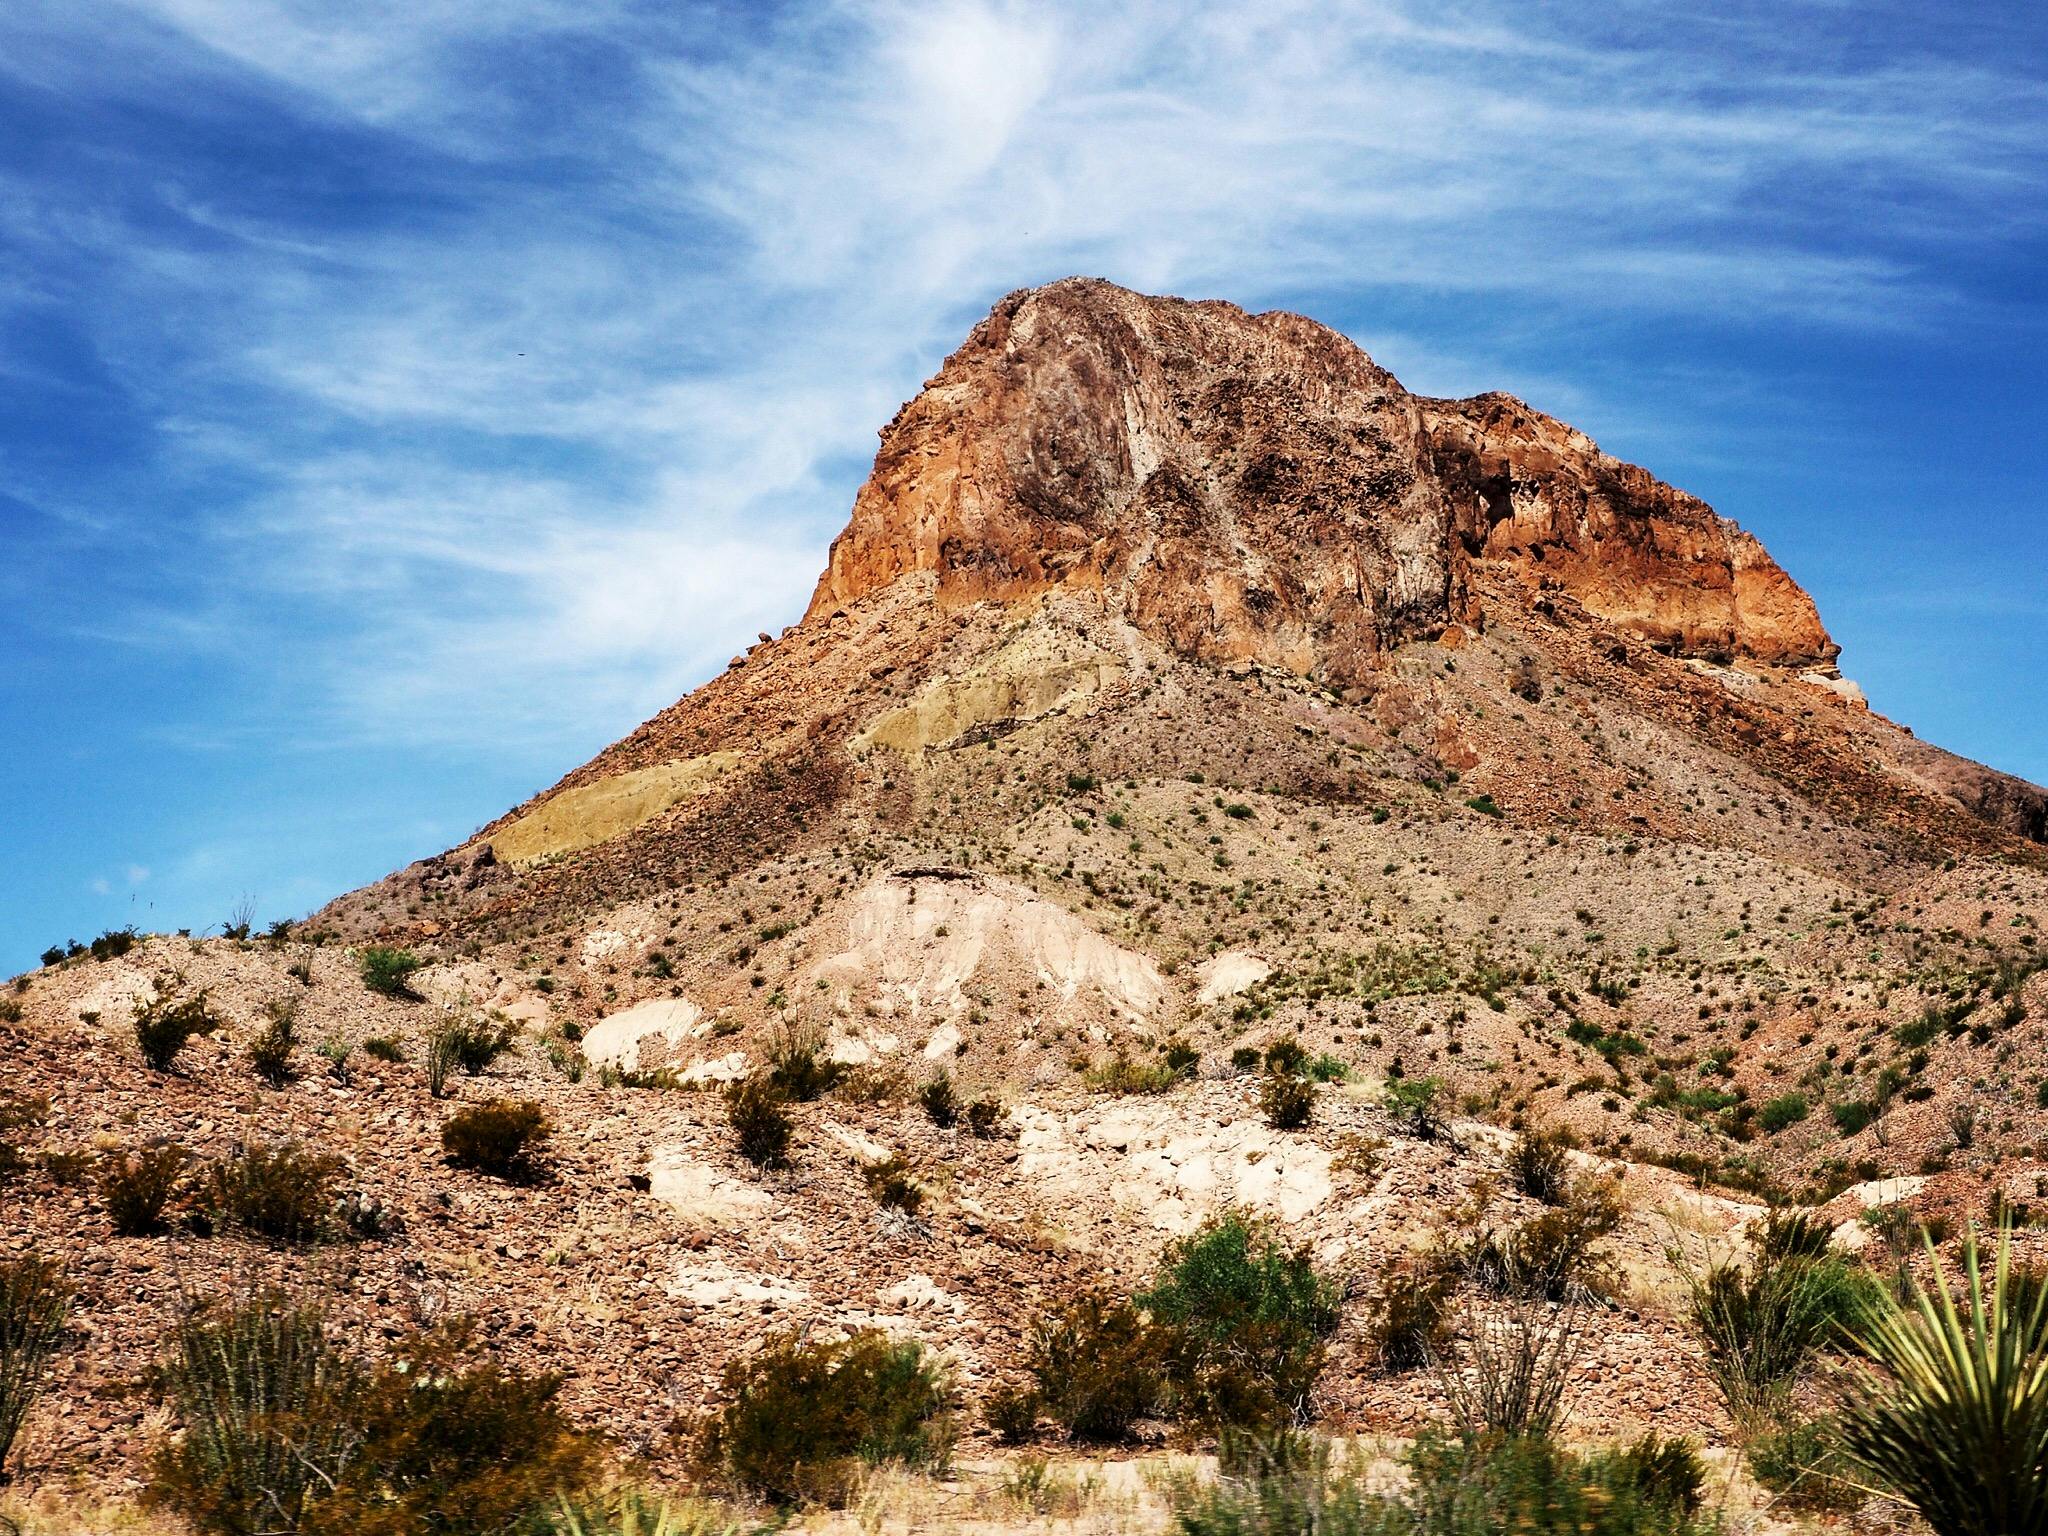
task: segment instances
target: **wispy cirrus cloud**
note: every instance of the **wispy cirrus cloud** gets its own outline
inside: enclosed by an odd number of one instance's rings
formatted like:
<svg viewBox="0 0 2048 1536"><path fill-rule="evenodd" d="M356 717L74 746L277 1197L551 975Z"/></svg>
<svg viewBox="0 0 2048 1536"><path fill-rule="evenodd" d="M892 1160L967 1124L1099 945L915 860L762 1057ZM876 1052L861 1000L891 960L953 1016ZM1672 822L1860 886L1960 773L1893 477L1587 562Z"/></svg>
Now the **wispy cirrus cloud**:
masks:
<svg viewBox="0 0 2048 1536"><path fill-rule="evenodd" d="M97 339L188 476L231 475L243 491L200 519L197 536L244 584L247 601L312 603L324 622L312 695L331 731L419 731L484 710L519 717L550 695L610 720L796 603L844 506L869 434L971 317L1005 287L1078 270L1257 301L1303 291L1529 294L1544 304L1878 327L1924 323L1953 299L1922 246L1959 218L2035 218L2003 201L2048 117L2039 83L1989 62L1925 59L1822 72L1786 16L1824 38L1840 19L1828 6L1731 13L1716 35L1584 34L1516 7L1126 6L831 4L675 20L633 4L387 5L361 10L275 0L153 0L44 18L43 51L146 29L78 88L132 100L148 87L216 92L303 138L317 170L349 151L385 156L417 196L358 220L297 183L267 198L236 182L232 154L145 170L123 216L73 206L58 238L112 271ZM1841 243L1816 233L1873 187L1894 203L1888 238Z"/></svg>

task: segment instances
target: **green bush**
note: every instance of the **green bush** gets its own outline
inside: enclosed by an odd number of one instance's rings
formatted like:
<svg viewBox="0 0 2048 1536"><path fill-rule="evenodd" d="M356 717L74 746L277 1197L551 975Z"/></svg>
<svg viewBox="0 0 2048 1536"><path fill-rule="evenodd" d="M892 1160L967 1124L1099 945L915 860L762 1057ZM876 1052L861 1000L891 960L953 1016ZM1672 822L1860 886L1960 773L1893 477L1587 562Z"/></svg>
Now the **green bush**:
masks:
<svg viewBox="0 0 2048 1536"><path fill-rule="evenodd" d="M1774 1494L1774 1503L1784 1509L1814 1513L1845 1513L1859 1508L1866 1496L1857 1479L1866 1474L1849 1460L1838 1435L1827 1422L1792 1418L1767 1422L1744 1437L1742 1448L1747 1467L1758 1484Z"/></svg>
<svg viewBox="0 0 2048 1536"><path fill-rule="evenodd" d="M764 1075L755 1075L729 1083L724 1095L728 1118L737 1150L749 1161L762 1168L784 1166L793 1128L781 1095Z"/></svg>
<svg viewBox="0 0 2048 1536"><path fill-rule="evenodd" d="M1029 1441L1035 1433L1041 1406L1039 1394L1034 1390L1012 1388L1000 1390L989 1397L984 1407L984 1418L990 1429L1003 1444L1016 1445Z"/></svg>
<svg viewBox="0 0 2048 1536"><path fill-rule="evenodd" d="M315 1243L328 1236L344 1162L338 1157L313 1151L295 1140L277 1144L254 1144L238 1150L227 1159L209 1164L204 1177L207 1205L215 1215L271 1242L290 1245Z"/></svg>
<svg viewBox="0 0 2048 1536"><path fill-rule="evenodd" d="M1299 1041L1291 1038L1283 1038L1268 1046L1264 1052L1263 1061L1267 1068L1289 1074L1299 1074L1306 1068L1309 1054Z"/></svg>
<svg viewBox="0 0 2048 1536"><path fill-rule="evenodd" d="M1661 1480L1672 1468L1646 1465L1631 1449L1578 1455L1539 1435L1470 1442L1432 1432L1420 1437L1403 1458L1407 1475L1400 1491L1387 1492L1365 1456L1354 1452L1340 1461L1323 1442L1307 1442L1252 1458L1244 1472L1227 1471L1211 1481L1184 1474L1170 1485L1169 1497L1180 1536L1495 1536L1504 1531L1530 1536L1701 1536L1719 1527L1686 1504L1682 1486L1668 1489Z"/></svg>
<svg viewBox="0 0 2048 1536"><path fill-rule="evenodd" d="M772 1338L761 1350L730 1362L722 1378L727 1404L710 1419L704 1441L705 1459L739 1489L778 1503L843 1504L863 1466L893 1463L928 1470L944 1467L954 1438L948 1385L936 1361L917 1343L865 1330L840 1340L814 1341L792 1334Z"/></svg>
<svg viewBox="0 0 2048 1536"><path fill-rule="evenodd" d="M1854 1328L1855 1343L1878 1369L1863 1371L1840 1414L1841 1439L1848 1453L1919 1513L1939 1536L1976 1536L2048 1530L2048 1303L2048 1286L2015 1284L2009 1233L2000 1233L1988 1278L1975 1236L1965 1239L1960 1295L1928 1244L1933 1285L1909 1282L1905 1299L1872 1306Z"/></svg>
<svg viewBox="0 0 2048 1536"><path fill-rule="evenodd" d="M1830 1107L1830 1114L1837 1128L1845 1135L1853 1136L1867 1127L1879 1115L1880 1107L1869 1099L1855 1099L1835 1102Z"/></svg>
<svg viewBox="0 0 2048 1536"><path fill-rule="evenodd" d="M47 1118L50 1106L46 1097L29 1098L0 1097L0 1182L16 1177L30 1165L30 1158L18 1139L22 1133L40 1127Z"/></svg>
<svg viewBox="0 0 2048 1536"><path fill-rule="evenodd" d="M968 1105L966 1115L967 1123L971 1134L978 1139L991 1139L999 1134L1007 1112L1001 1104L992 1098L983 1097L975 1100Z"/></svg>
<svg viewBox="0 0 2048 1536"><path fill-rule="evenodd" d="M1234 1210L1217 1215L1194 1234L1169 1246L1154 1286L1134 1299L1168 1336L1167 1377L1176 1410L1191 1421L1208 1426L1274 1426L1305 1419L1309 1396L1326 1359L1325 1341L1339 1322L1340 1289L1316 1273L1305 1247L1287 1248L1273 1227Z"/></svg>
<svg viewBox="0 0 2048 1536"><path fill-rule="evenodd" d="M420 957L405 949L385 946L367 946L360 953L358 959L359 974L366 988L380 995L397 998L409 998L415 996L410 987L410 978L426 964Z"/></svg>
<svg viewBox="0 0 2048 1536"><path fill-rule="evenodd" d="M132 927L109 930L92 940L87 949L94 960L104 960L123 956L133 948L139 937L136 929Z"/></svg>
<svg viewBox="0 0 2048 1536"><path fill-rule="evenodd" d="M783 1099L793 1102L810 1102L823 1097L842 1081L846 1068L823 1054L820 1041L807 1035L791 1034L779 1041L771 1052L767 1074L770 1085Z"/></svg>
<svg viewBox="0 0 2048 1536"><path fill-rule="evenodd" d="M1182 1075L1164 1061L1139 1062L1120 1051L1107 1062L1092 1068L1084 1076L1085 1085L1092 1091L1125 1095L1148 1095L1164 1092L1182 1081Z"/></svg>
<svg viewBox="0 0 2048 1536"><path fill-rule="evenodd" d="M490 1360L470 1361L466 1333L456 1329L415 1336L390 1362L371 1373L353 1409L362 1442L331 1492L315 1501L302 1528L306 1536L498 1536L532 1528L565 1489L584 1485L601 1461L596 1443L578 1431L558 1404L559 1376L528 1376Z"/></svg>
<svg viewBox="0 0 2048 1536"><path fill-rule="evenodd" d="M435 1034L451 1065L469 1076L479 1076L513 1048L515 1036L510 1024L494 1025L482 1017L463 1014L450 1019Z"/></svg>
<svg viewBox="0 0 2048 1536"><path fill-rule="evenodd" d="M144 1501L173 1511L207 1536L260 1536L302 1530L308 1504L343 1472L359 1437L354 1409L365 1384L364 1372L334 1341L319 1310L274 1293L261 1293L234 1305L217 1305L189 1314L173 1329L169 1353L154 1374L155 1387L179 1418L183 1434L156 1454Z"/></svg>
<svg viewBox="0 0 2048 1536"><path fill-rule="evenodd" d="M1589 1179L1569 1183L1560 1203L1505 1234L1488 1233L1472 1248L1471 1267L1474 1277L1498 1293L1563 1301L1575 1293L1606 1294L1613 1288L1609 1268L1596 1245L1618 1228L1623 1213L1617 1185Z"/></svg>
<svg viewBox="0 0 2048 1536"><path fill-rule="evenodd" d="M373 1368L341 1347L318 1309L274 1292L197 1312L180 1323L155 1383L184 1426L181 1438L157 1454L147 1501L174 1510L206 1536L414 1536L502 1536L532 1527L565 1488L583 1486L597 1466L595 1446L575 1431L556 1404L557 1378L523 1376L491 1362L471 1364L460 1328L412 1336Z"/></svg>
<svg viewBox="0 0 2048 1536"><path fill-rule="evenodd" d="M71 1294L58 1263L30 1254L0 1260L0 1479L5 1477L7 1459L28 1410L41 1391L43 1373L60 1342Z"/></svg>
<svg viewBox="0 0 2048 1536"><path fill-rule="evenodd" d="M866 1164L862 1170L864 1183L879 1206L913 1216L921 1209L925 1196L924 1190L912 1175L910 1165L898 1154Z"/></svg>
<svg viewBox="0 0 2048 1536"><path fill-rule="evenodd" d="M163 995L137 1007L133 1023L136 1040L145 1062L156 1071L168 1071L187 1042L195 1036L212 1034L221 1023L207 1005L204 991L192 997L177 1001Z"/></svg>
<svg viewBox="0 0 2048 1536"><path fill-rule="evenodd" d="M97 1178L98 1191L117 1235L136 1237L155 1235L167 1229L165 1214L191 1161L191 1154L178 1143L166 1142L129 1152L109 1154L101 1160Z"/></svg>
<svg viewBox="0 0 2048 1536"><path fill-rule="evenodd" d="M1184 1040L1176 1038L1168 1041L1162 1046L1162 1058L1166 1066L1178 1076L1184 1079L1194 1079L1199 1071L1201 1057L1198 1049Z"/></svg>
<svg viewBox="0 0 2048 1536"><path fill-rule="evenodd" d="M1260 1106L1269 1126L1276 1130L1291 1131L1303 1129L1310 1123L1314 1112L1315 1092L1311 1082L1286 1072L1269 1068L1263 1075L1260 1088Z"/></svg>
<svg viewBox="0 0 2048 1536"><path fill-rule="evenodd" d="M1876 1297L1870 1277L1826 1251L1826 1229L1803 1214L1772 1213L1747 1265L1719 1262L1691 1281L1691 1317L1706 1346L1706 1367L1738 1428L1751 1435L1779 1419L1788 1388L1826 1346L1841 1339L1843 1327L1857 1323Z"/></svg>
<svg viewBox="0 0 2048 1536"><path fill-rule="evenodd" d="M1128 1300L1088 1292L1034 1325L1027 1336L1026 1361L1045 1412L1075 1440L1102 1442L1122 1440L1135 1422L1159 1410L1170 1338Z"/></svg>
<svg viewBox="0 0 2048 1536"><path fill-rule="evenodd" d="M959 1118L959 1104L950 1075L942 1071L921 1086L918 1093L920 1103L932 1124L941 1128L952 1128Z"/></svg>
<svg viewBox="0 0 2048 1536"><path fill-rule="evenodd" d="M1804 1093L1793 1091L1766 1101L1761 1107L1758 1116L1759 1122L1767 1133L1776 1134L1808 1118L1811 1106Z"/></svg>
<svg viewBox="0 0 2048 1536"><path fill-rule="evenodd" d="M457 1110L443 1124L441 1137L444 1153L454 1166L476 1170L511 1182L531 1182L542 1174L540 1153L550 1134L550 1124L542 1108L536 1101L496 1098Z"/></svg>
<svg viewBox="0 0 2048 1536"><path fill-rule="evenodd" d="M1389 1373L1416 1370L1442 1358L1449 1341L1451 1308L1457 1293L1457 1276L1433 1256L1423 1256L1397 1269L1389 1278L1370 1316L1369 1335L1381 1368Z"/></svg>
<svg viewBox="0 0 2048 1536"><path fill-rule="evenodd" d="M377 1060L389 1063L402 1062L405 1058L404 1050L397 1040L390 1036L372 1036L363 1040L363 1048L366 1054Z"/></svg>
<svg viewBox="0 0 2048 1536"><path fill-rule="evenodd" d="M257 1075L274 1087L283 1087L295 1076L291 1060L296 1043L296 1003L290 1000L271 1005L269 1024L250 1044L248 1049L251 1065Z"/></svg>
<svg viewBox="0 0 2048 1536"><path fill-rule="evenodd" d="M1440 1078L1429 1076L1419 1078L1391 1077L1385 1082L1384 1105L1397 1124L1419 1139L1430 1140L1441 1136L1448 1127L1440 1105L1444 1085Z"/></svg>

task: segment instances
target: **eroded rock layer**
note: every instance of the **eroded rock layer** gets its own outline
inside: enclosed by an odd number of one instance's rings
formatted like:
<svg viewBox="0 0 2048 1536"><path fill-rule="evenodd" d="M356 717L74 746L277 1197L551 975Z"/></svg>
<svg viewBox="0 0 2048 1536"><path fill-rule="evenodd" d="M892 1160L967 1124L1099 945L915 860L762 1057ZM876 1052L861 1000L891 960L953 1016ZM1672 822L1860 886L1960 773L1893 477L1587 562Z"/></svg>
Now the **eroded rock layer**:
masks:
<svg viewBox="0 0 2048 1536"><path fill-rule="evenodd" d="M810 606L814 618L916 571L934 573L941 602L1020 601L1059 585L1101 589L1141 628L1191 658L1259 661L1338 683L1362 682L1388 647L1481 617L1470 591L1474 566L1497 566L1680 654L1786 665L1828 663L1836 653L1808 597L1753 539L1694 498L1601 453L1586 436L1502 394L1446 402L1413 396L1346 337L1299 316L1144 296L1079 278L1006 298L893 421Z"/></svg>

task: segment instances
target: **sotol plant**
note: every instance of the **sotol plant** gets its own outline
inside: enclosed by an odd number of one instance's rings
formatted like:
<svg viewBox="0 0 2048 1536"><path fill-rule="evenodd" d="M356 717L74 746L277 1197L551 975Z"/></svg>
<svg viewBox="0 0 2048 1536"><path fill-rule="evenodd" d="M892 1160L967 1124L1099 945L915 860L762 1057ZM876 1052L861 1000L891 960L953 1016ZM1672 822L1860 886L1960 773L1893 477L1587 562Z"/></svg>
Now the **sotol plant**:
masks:
<svg viewBox="0 0 2048 1536"><path fill-rule="evenodd" d="M1965 1242L1960 1297L1928 1244L1934 1285L1911 1284L1906 1301L1875 1308L1851 1336L1883 1373L1862 1372L1840 1415L1841 1439L1852 1456L1919 1512L1939 1536L2007 1536L2048 1531L2048 1286L2022 1284L2012 1269L2009 1237L2001 1233L1988 1285L1975 1236Z"/></svg>

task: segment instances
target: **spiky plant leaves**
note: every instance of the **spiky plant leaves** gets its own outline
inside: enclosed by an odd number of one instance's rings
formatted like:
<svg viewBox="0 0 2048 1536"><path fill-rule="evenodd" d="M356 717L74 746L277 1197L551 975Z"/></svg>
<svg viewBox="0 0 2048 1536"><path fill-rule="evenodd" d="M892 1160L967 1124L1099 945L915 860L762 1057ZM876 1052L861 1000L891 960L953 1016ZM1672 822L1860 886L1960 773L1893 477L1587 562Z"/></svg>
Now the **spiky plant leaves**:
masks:
<svg viewBox="0 0 2048 1536"><path fill-rule="evenodd" d="M1843 1444L1886 1488L1913 1506L1939 1536L2040 1536L2048 1531L2048 1287L2020 1284L2012 1268L2009 1234L2001 1232L1988 1288L1974 1232L1965 1242L1960 1296L1928 1243L1933 1285L1911 1284L1906 1299L1875 1310L1851 1336L1880 1370L1862 1369L1847 1397L1839 1420Z"/></svg>

